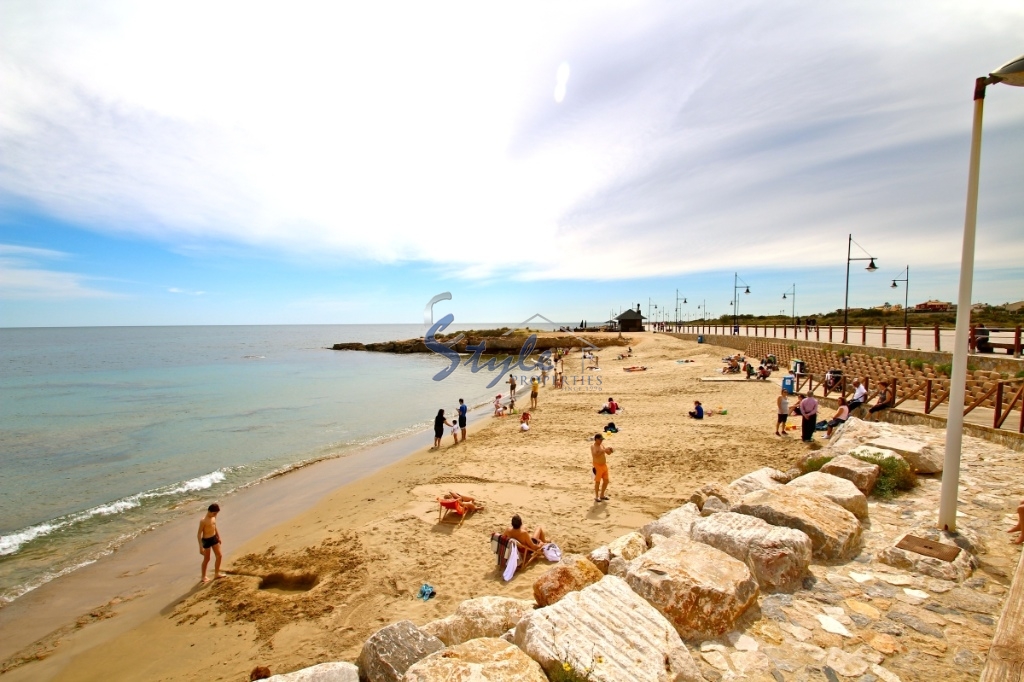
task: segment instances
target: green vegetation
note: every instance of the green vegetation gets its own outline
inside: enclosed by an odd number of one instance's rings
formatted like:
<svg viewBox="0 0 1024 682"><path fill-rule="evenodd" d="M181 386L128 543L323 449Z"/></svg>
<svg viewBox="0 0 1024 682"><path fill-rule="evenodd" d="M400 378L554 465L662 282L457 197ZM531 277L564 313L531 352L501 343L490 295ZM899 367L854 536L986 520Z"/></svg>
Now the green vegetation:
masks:
<svg viewBox="0 0 1024 682"><path fill-rule="evenodd" d="M903 310L880 310L855 308L848 311L848 323L850 327L867 326L876 327L884 324L891 327L902 327L904 322ZM972 324L983 323L990 328L1011 328L1024 324L1024 311L1010 312L1000 307L987 306L972 313ZM913 311L913 303L907 317L907 321L911 327L931 327L937 324L943 328L954 328L956 321L956 312L930 313ZM737 325L792 325L795 321L788 315L773 315L759 316L743 314L736 316ZM833 312L804 314L799 316L801 323L808 318L815 319L819 327L842 327L844 312L841 308ZM732 325L733 320L732 314L725 314L709 322L712 324Z"/></svg>
<svg viewBox="0 0 1024 682"><path fill-rule="evenodd" d="M822 466L823 466L834 458L831 456L818 456L805 459L801 467L804 474L820 470Z"/></svg>
<svg viewBox="0 0 1024 682"><path fill-rule="evenodd" d="M1024 370L1020 370L1022 371L1018 371L1015 375L1015 378L1024 378Z"/></svg>
<svg viewBox="0 0 1024 682"><path fill-rule="evenodd" d="M951 376L952 368L952 364L950 363L935 364L934 367L935 371L948 377Z"/></svg>
<svg viewBox="0 0 1024 682"><path fill-rule="evenodd" d="M913 358L908 363L911 368L915 370L920 371L924 369L925 362L921 359Z"/></svg>
<svg viewBox="0 0 1024 682"><path fill-rule="evenodd" d="M851 455L863 461L878 465L880 469L880 476L871 494L882 499L890 499L896 496L899 492L913 489L917 484L916 476L906 461L900 458L886 457L880 453L865 452Z"/></svg>

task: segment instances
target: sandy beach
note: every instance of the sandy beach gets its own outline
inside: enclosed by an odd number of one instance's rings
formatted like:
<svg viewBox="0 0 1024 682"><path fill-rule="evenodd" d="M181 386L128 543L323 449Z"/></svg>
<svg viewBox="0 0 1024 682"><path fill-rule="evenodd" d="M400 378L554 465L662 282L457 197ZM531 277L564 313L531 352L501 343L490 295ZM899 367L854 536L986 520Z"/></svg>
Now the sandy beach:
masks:
<svg viewBox="0 0 1024 682"><path fill-rule="evenodd" d="M266 484L247 504L251 514L278 503L274 524L231 535L232 523L243 527L246 508L224 500L221 522L225 537L227 578L197 587L200 558L193 542L198 515L144 536L104 562L122 561L123 572L106 586L112 595L103 608L85 607L91 595L74 595L75 573L7 608L24 619L50 622L57 616L68 625L41 635L29 627L4 650L8 679L109 680L242 680L256 664L281 673L329 660L354 660L367 636L385 624L406 618L418 624L448 615L463 599L490 594L530 598L533 581L548 568L541 560L506 584L498 575L489 542L490 533L506 528L512 515L519 512L530 529L540 524L564 552L586 552L683 503L702 483L727 482L763 465L787 470L808 451L798 439L773 435L776 383L751 381L700 382L716 373L727 350L659 335L635 335L633 358L615 360L617 349L604 349L596 372L576 390L542 389L530 432L520 433L517 418L487 418L471 424L467 442L453 447L447 434L436 452L423 447L397 462L357 480L352 477L373 469L374 461L349 461L347 485L331 484L345 463L325 463L289 475L287 485ZM594 503L588 440L610 420L621 430L611 438L609 502ZM488 505L462 523L438 523L436 497L451 489ZM277 573L306 575L313 589L259 589L261 577ZM298 481L308 482L310 496L323 496L310 509L274 496L302 494ZM713 410L728 410L699 422L686 417L695 399ZM596 412L611 395L625 410L611 418ZM426 602L415 597L423 582L434 586L437 596ZM579 354L566 362L566 375L581 374ZM528 405L528 387L519 387L519 407ZM172 531L180 536L170 548L166 539L155 542ZM623 372L630 365L646 365L646 372ZM2 613L5 632L15 621Z"/></svg>

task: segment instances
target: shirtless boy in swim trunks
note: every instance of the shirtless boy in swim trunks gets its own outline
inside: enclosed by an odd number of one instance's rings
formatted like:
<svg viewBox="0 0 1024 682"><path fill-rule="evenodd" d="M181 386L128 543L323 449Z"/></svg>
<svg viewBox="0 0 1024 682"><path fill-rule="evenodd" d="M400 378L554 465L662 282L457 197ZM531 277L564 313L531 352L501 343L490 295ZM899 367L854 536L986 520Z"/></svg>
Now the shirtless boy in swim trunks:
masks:
<svg viewBox="0 0 1024 682"><path fill-rule="evenodd" d="M609 498L605 495L609 480L609 470L606 461L606 455L613 453L613 448L603 446L603 434L596 434L591 449L595 479L595 502L607 501Z"/></svg>
<svg viewBox="0 0 1024 682"><path fill-rule="evenodd" d="M201 572L201 582L205 583L209 581L206 574L210 559L211 549L216 556L215 567L215 579L224 577L220 570L222 561L221 542L216 523L216 517L220 510L219 504L213 503L208 508L208 512L200 522L197 535L200 553L203 557Z"/></svg>

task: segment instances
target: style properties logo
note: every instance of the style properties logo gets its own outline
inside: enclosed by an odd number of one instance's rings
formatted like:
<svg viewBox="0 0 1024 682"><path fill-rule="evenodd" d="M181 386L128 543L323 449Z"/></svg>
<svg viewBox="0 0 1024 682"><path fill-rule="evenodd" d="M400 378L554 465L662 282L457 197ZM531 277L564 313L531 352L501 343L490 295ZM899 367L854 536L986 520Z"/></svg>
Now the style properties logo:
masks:
<svg viewBox="0 0 1024 682"><path fill-rule="evenodd" d="M437 334L442 333L455 321L454 314L448 313L435 323L433 319L433 306L440 301L453 299L450 292L444 292L431 298L424 309L425 344L429 350L445 357L450 364L432 377L434 381L442 381L453 373L460 365L469 367L471 372L476 373L485 370L494 374L494 378L487 384L487 388L492 388L508 374L523 373L515 378L522 384L528 384L531 377L536 377L543 384L553 381L555 386L564 390L585 391L601 391L602 377L593 373L588 374L587 370L597 370L595 352L598 348L586 339L573 333L569 334L571 348L581 348L579 374L566 375L564 371L567 359L550 347L538 352L536 362L529 360L538 348L538 336L531 333L520 346L511 348L506 345L492 349L490 359L481 365L482 356L487 352L486 339L482 338L476 343L465 345L465 351L471 355L465 361L455 348L466 336L461 333L446 341L437 340ZM536 314L516 326L521 329L538 318L555 328L557 324L541 314ZM514 331L508 330L500 339L512 335ZM498 363L498 355L506 355L502 361ZM596 364L587 365L588 361Z"/></svg>

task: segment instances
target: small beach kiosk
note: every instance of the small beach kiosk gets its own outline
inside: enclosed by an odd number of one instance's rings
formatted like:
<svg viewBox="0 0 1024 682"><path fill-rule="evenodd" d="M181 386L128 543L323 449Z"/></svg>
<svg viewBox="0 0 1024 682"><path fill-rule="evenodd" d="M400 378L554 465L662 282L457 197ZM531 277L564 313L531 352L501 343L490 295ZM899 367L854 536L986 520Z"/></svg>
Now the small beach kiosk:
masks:
<svg viewBox="0 0 1024 682"><path fill-rule="evenodd" d="M615 318L621 332L640 332L644 331L644 326L643 322L646 318L641 314L638 306L637 310L629 309Z"/></svg>

